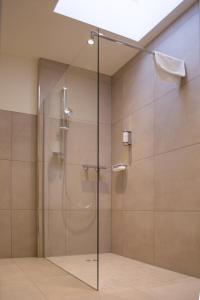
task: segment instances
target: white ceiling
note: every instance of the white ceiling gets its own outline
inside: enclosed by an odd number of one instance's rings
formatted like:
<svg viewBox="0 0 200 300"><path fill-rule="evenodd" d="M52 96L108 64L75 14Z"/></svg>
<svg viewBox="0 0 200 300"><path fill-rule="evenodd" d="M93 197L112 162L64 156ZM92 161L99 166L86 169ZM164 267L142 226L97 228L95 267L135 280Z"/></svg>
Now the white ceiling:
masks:
<svg viewBox="0 0 200 300"><path fill-rule="evenodd" d="M97 66L97 46L87 46L87 40L93 27L84 23L53 13L57 0L2 0L1 25L1 50L2 52L25 57L37 58L41 57L77 66L91 70L96 70ZM108 75L112 75L122 66L134 56L137 52L130 48L103 40L101 40L100 47L100 71ZM151 40L179 15L191 5L196 0L185 0L183 4L174 12L152 32L146 38L142 40L142 45L146 44Z"/></svg>

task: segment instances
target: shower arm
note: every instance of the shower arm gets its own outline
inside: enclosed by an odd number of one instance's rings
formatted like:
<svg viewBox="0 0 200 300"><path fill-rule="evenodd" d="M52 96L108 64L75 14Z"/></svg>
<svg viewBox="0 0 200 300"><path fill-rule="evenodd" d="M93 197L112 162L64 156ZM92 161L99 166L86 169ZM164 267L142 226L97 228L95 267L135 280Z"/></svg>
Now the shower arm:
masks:
<svg viewBox="0 0 200 300"><path fill-rule="evenodd" d="M129 47L133 49L137 49L139 50L147 53L152 55L156 54L154 52L147 49L141 46L137 45L133 45L123 41L105 36L104 34L93 31L91 31L91 39L95 40L94 39L94 37L98 37L115 43Z"/></svg>

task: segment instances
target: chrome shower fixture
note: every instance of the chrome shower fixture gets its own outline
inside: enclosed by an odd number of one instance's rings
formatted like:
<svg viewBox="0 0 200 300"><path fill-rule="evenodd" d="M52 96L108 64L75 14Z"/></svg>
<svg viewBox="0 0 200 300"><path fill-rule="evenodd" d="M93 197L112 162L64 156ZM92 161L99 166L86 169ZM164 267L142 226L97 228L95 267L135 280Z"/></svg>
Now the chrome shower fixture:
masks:
<svg viewBox="0 0 200 300"><path fill-rule="evenodd" d="M60 129L63 130L68 130L69 128L69 118L72 114L72 109L68 107L67 106L67 87L63 87L62 89L63 93L62 101L61 112L61 122Z"/></svg>
<svg viewBox="0 0 200 300"><path fill-rule="evenodd" d="M71 109L68 107L67 106L64 110L65 115L69 117L70 116L72 115L72 109Z"/></svg>

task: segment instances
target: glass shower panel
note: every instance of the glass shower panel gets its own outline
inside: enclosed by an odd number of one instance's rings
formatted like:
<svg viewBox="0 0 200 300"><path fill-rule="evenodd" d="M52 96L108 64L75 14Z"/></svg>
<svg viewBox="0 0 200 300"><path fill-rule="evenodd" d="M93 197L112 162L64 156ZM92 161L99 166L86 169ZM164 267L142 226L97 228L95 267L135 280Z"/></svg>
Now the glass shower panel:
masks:
<svg viewBox="0 0 200 300"><path fill-rule="evenodd" d="M42 104L43 118L43 238L43 246L44 256L49 260L73 275L96 289L98 288L98 179L98 167L99 163L98 152L98 133L99 129L98 118L98 68L97 43L92 46L86 45L73 63L69 65L61 72L52 88L47 94ZM82 68L75 66L83 64Z"/></svg>

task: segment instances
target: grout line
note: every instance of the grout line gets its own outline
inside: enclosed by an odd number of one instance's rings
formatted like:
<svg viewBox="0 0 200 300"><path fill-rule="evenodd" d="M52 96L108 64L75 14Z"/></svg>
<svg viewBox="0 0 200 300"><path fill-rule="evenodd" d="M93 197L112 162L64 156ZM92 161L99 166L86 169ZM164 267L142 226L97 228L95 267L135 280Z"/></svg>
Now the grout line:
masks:
<svg viewBox="0 0 200 300"><path fill-rule="evenodd" d="M155 103L159 101L164 97L178 90L175 88L173 88L162 95L158 97L153 97L153 101L152 101L147 104L146 104L135 110L130 112L131 113L126 114L117 120L112 122L111 123L111 127L115 126L117 123L121 122L128 117L135 114L144 109L148 106L155 102ZM195 80L198 78L200 78L200 74L198 74L193 77L192 77L186 81L186 82L181 85L181 89L186 86L190 84ZM178 91L180 90L179 88Z"/></svg>
<svg viewBox="0 0 200 300"><path fill-rule="evenodd" d="M196 142L198 143L194 143L186 145L181 147L173 148L167 151L158 153L155 155L155 158L169 153L174 152L181 150L188 149L186 148L191 148L195 146L199 146L200 144L200 142Z"/></svg>
<svg viewBox="0 0 200 300"><path fill-rule="evenodd" d="M140 162L144 160L150 159L152 158L156 158L163 155L173 152L180 151L178 150L183 150L191 147L198 146L200 145L200 142L195 142L197 143L194 143L183 146L175 148L173 148L167 151L158 153L155 153L155 155L147 156L146 156L143 158L134 160L133 163Z"/></svg>

